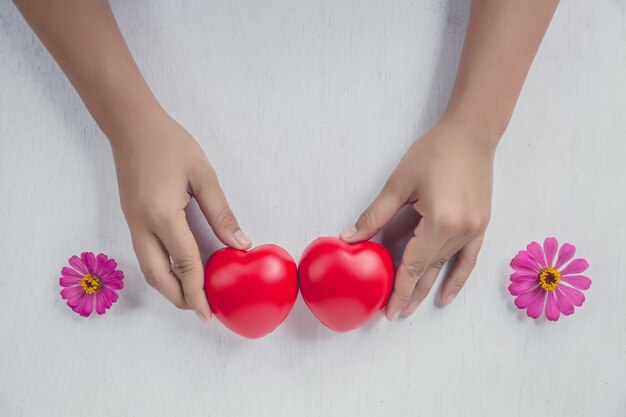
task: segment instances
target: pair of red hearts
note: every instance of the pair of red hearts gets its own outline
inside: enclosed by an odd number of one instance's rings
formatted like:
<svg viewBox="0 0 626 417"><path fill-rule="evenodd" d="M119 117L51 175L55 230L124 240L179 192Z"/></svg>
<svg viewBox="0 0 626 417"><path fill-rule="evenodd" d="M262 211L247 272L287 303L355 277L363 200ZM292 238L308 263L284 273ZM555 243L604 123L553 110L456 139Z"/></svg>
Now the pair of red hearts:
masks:
<svg viewBox="0 0 626 417"><path fill-rule="evenodd" d="M384 307L393 288L394 268L390 254L382 245L369 241L351 244L334 237L324 237L315 240L306 248L297 269L295 262L285 250L275 245L263 245L249 251L225 248L214 253L207 262L205 277L205 291L211 308L215 315L226 327L245 337L253 339L263 337L279 326L288 315L296 300L299 286L307 306L322 323L334 331L343 332L355 329L366 323Z"/></svg>

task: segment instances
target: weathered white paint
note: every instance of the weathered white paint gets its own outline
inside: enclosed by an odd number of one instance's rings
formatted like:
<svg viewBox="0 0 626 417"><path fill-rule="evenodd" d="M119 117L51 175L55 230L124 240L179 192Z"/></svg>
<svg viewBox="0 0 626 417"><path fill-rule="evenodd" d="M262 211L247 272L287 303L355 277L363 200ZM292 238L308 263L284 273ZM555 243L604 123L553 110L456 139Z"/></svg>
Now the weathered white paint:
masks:
<svg viewBox="0 0 626 417"><path fill-rule="evenodd" d="M151 416L626 416L626 239L624 162L626 158L626 9L623 0L597 2L574 0L562 3L537 58L498 153L493 218L478 267L461 296L450 308L438 308L432 295L415 316L392 325L381 319L352 334L333 335L313 318L300 299L284 325L266 339L250 343L228 332L216 320L203 327L192 314L175 310L141 280L118 199L114 171L108 144L51 58L9 2L0 4L0 309L0 417ZM238 218L257 243L279 243L297 258L307 243L319 235L335 234L354 219L375 194L409 143L436 120L449 93L467 19L467 0L412 1L322 0L127 2L115 0L114 11L145 76L166 108L197 137L216 167ZM593 284L583 309L557 323L533 322L515 309L506 289L510 258L526 243L551 234L571 242L590 260ZM128 278L119 302L107 316L85 320L70 312L58 295L57 274L67 258L87 248L117 257ZM189 210L205 256L218 246L195 207ZM396 249L411 220L405 213L383 238Z"/></svg>

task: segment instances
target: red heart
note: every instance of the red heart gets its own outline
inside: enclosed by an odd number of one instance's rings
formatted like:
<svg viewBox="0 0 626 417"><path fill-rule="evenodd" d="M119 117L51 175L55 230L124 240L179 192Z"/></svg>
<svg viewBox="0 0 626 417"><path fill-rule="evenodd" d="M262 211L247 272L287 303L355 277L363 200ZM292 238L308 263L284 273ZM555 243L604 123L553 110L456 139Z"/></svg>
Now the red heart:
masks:
<svg viewBox="0 0 626 417"><path fill-rule="evenodd" d="M321 322L334 331L343 332L358 328L375 316L384 306L388 300L393 286L394 274L393 261L388 251L380 244L368 241L350 244L338 238L330 237L323 237L315 240L305 249L299 264L299 279L301 293L308 307Z"/></svg>
<svg viewBox="0 0 626 417"><path fill-rule="evenodd" d="M214 253L207 262L205 274L205 290L211 309L215 315L226 327L242 336L252 339L263 337L281 324L289 313L297 298L298 288L296 264L289 254L283 249L275 245L263 245L249 251L225 248Z"/></svg>

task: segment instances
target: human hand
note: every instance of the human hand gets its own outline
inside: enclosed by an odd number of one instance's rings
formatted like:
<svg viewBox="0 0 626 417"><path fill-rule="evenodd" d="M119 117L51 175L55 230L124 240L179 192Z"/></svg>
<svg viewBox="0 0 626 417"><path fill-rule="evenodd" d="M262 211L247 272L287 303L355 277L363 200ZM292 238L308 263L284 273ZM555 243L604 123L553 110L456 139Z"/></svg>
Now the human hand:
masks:
<svg viewBox="0 0 626 417"><path fill-rule="evenodd" d="M200 320L206 321L212 316L204 291L204 274L198 246L188 224L184 210L192 196L196 199L200 208L216 235L225 245L244 250L251 246L251 241L242 231L228 204L212 167L198 143L186 130L167 115L163 114L156 117L151 117L148 123L140 123L111 140L117 172L121 204L132 235L133 245L142 271L147 282L178 308L195 310Z"/></svg>
<svg viewBox="0 0 626 417"><path fill-rule="evenodd" d="M389 222L404 205L409 204L418 212L421 218L404 251L401 262L397 270L393 293L385 309L387 319L395 320L401 311L406 315L411 315L425 298L434 284L441 269L454 254L458 255L453 267L442 288L440 296L442 304L448 305L463 287L475 265L489 219L491 206L494 147L481 132L465 124L442 121L416 141L408 150L374 201L360 216L354 226L340 234L348 243L370 239Z"/></svg>

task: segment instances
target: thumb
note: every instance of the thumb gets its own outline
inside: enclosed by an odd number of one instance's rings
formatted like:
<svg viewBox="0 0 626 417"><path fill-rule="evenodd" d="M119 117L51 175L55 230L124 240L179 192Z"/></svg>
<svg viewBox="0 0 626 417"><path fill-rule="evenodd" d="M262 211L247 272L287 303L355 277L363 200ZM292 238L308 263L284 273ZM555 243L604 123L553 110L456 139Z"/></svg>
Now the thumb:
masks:
<svg viewBox="0 0 626 417"><path fill-rule="evenodd" d="M229 206L224 193L214 173L210 175L204 175L194 181L190 181L191 190L201 210L215 234L221 242L230 247L238 249L248 249L252 243L249 237L242 231L234 214Z"/></svg>
<svg viewBox="0 0 626 417"><path fill-rule="evenodd" d="M371 238L379 232L397 213L405 203L397 192L390 186L388 182L371 204L358 218L355 225L341 232L340 237L347 242L355 242L367 240Z"/></svg>

